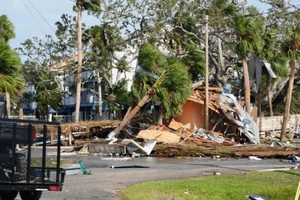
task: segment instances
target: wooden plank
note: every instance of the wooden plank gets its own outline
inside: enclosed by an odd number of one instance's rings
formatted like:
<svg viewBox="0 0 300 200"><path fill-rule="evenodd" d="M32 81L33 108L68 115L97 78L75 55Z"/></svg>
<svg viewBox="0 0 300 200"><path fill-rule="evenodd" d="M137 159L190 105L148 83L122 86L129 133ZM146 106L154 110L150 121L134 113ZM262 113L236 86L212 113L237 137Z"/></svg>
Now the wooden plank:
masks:
<svg viewBox="0 0 300 200"><path fill-rule="evenodd" d="M168 126L169 128L175 130L176 131L182 128L183 126L183 124L179 122L178 122L174 119L172 119Z"/></svg>
<svg viewBox="0 0 300 200"><path fill-rule="evenodd" d="M178 143L180 140L180 136L177 135L173 133L165 131L153 130L142 130L138 133L137 138L143 138L145 140L150 140L155 139L158 141L156 142L171 143Z"/></svg>
<svg viewBox="0 0 300 200"><path fill-rule="evenodd" d="M184 138L182 142L184 142L192 136L193 134L194 133L190 132L189 135Z"/></svg>
<svg viewBox="0 0 300 200"><path fill-rule="evenodd" d="M186 138L189 138L192 134L192 132L186 129L185 130L181 129L178 131L174 133L179 136L183 139L186 140Z"/></svg>

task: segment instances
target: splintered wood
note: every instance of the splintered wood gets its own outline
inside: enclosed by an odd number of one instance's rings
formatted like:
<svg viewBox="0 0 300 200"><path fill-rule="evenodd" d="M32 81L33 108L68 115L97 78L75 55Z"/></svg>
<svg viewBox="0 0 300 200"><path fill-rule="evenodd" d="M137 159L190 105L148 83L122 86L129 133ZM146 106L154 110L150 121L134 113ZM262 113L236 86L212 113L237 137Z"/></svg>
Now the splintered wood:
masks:
<svg viewBox="0 0 300 200"><path fill-rule="evenodd" d="M175 130L176 131L182 128L183 126L183 124L174 120L175 119L172 119L168 126L169 128Z"/></svg>
<svg viewBox="0 0 300 200"><path fill-rule="evenodd" d="M208 146L208 144L214 145L218 145L229 146L236 144L235 142L225 140L224 142L220 143L216 142L212 140L206 135L205 134L198 136L200 135L195 134L190 130L185 128L182 123L178 122L174 119L172 119L167 127L162 125L151 125L148 129L142 130L137 134L136 138L143 139L146 141L149 140L156 139L158 143L172 144L181 143L189 143L201 146ZM209 132L212 134L216 136L222 136L224 135L220 132Z"/></svg>
<svg viewBox="0 0 300 200"><path fill-rule="evenodd" d="M177 135L173 133L165 131L153 130L142 130L138 133L137 138L142 138L146 140L150 140L155 139L158 141L156 142L169 143L178 143L180 141L180 137Z"/></svg>
<svg viewBox="0 0 300 200"><path fill-rule="evenodd" d="M226 105L221 105L220 93L224 90L221 88L209 87L209 101L208 108L216 113L214 117L215 121L212 127L212 131L208 131L210 138L206 133L198 134L193 133L198 128L191 130L190 126L186 127L189 122L185 121L185 125L182 123L173 119L165 126L155 125L151 125L147 130L143 130L138 133L137 138L143 138L144 140L157 139L158 142L167 143L188 143L207 146L206 144L219 145L233 145L237 143L230 141L229 142L229 138L225 139L222 137L224 136L223 132L214 131L217 126L221 124L221 120L223 126L226 121L223 121L224 117L221 109L232 110L234 109ZM187 100L199 104L204 105L205 101L205 82L198 82L192 86L193 92ZM192 110L192 112L202 112L201 108L200 110ZM195 117L191 120L197 120ZM190 124L195 123L191 121ZM190 115L194 115L191 112ZM219 138L221 140L216 140Z"/></svg>

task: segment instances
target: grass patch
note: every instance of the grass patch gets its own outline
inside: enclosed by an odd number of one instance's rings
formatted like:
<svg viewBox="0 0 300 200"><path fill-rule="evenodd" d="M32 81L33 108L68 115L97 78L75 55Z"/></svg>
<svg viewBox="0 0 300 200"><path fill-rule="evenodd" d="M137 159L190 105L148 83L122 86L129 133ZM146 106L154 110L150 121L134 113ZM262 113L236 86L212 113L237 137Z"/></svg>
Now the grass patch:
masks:
<svg viewBox="0 0 300 200"><path fill-rule="evenodd" d="M290 171L262 172L249 172L241 174L227 174L216 176L206 176L197 178L149 182L136 185L130 186L120 191L120 197L125 200L166 200L164 199L180 200L246 200L245 195L254 194L259 194L267 196L271 200L284 200L294 199L300 178L300 170L292 170Z"/></svg>

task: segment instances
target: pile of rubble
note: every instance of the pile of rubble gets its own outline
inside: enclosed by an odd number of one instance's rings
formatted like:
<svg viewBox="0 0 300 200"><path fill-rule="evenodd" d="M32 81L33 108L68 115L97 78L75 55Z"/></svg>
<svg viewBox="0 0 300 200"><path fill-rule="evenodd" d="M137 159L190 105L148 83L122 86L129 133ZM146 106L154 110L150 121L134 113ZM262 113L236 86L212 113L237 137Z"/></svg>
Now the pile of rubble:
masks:
<svg viewBox="0 0 300 200"><path fill-rule="evenodd" d="M148 129L142 130L137 134L136 138L142 139L146 141L155 139L159 143L169 144L186 143L192 143L200 146L209 143L217 145L233 145L237 144L229 138L224 139L223 133L219 132L215 132L206 130L202 128L191 130L186 128L180 123L172 119L168 126L158 125L151 125Z"/></svg>
<svg viewBox="0 0 300 200"><path fill-rule="evenodd" d="M183 110L182 114L164 123L164 125L145 123L145 116L139 118L144 120L142 124L138 122L139 117L138 115L131 119L129 124L122 129L120 134L114 136L114 130L118 129L124 121L108 121L88 122L91 124L80 125L68 124L65 130L66 135L69 136L70 144L84 147L78 152L85 153L114 153L119 154L120 152L127 153L136 153L149 155L154 147L157 143L168 144L192 144L200 146L213 145L218 145L231 146L240 143L244 143L259 144L259 133L257 125L249 114L245 111L232 94L222 94L223 88L213 88L209 87L209 106L210 113L209 130L204 130L204 119L205 85L201 82L193 85L193 92L183 106ZM142 142L145 146L141 146Z"/></svg>

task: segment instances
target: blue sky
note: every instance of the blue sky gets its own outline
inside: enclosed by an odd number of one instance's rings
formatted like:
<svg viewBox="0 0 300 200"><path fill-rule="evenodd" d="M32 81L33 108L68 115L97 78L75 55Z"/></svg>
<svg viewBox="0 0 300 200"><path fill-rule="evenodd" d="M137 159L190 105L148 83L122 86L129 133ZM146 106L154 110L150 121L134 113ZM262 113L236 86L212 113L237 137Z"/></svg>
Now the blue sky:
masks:
<svg viewBox="0 0 300 200"><path fill-rule="evenodd" d="M68 14L77 15L73 10L73 6L74 2L70 0L0 0L1 5L0 8L0 15L6 14L10 20L15 25L16 38L11 40L11 44L13 48L19 47L21 43L30 38L35 37L44 38L45 34L54 35L54 31L50 28L52 27L55 31L56 29L55 22L60 20L61 15L66 13ZM98 23L98 20L89 16L84 16L84 22L88 24L94 24ZM47 25L50 23L51 27ZM34 14L35 18L31 15ZM42 19L41 14L43 17ZM38 22L37 24L36 19Z"/></svg>
<svg viewBox="0 0 300 200"><path fill-rule="evenodd" d="M16 38L10 41L13 48L19 47L21 43L30 38L35 37L43 38L45 34L54 35L54 31L50 28L48 24L50 24L55 31L56 28L54 23L60 20L61 15L65 13L75 15L72 9L74 2L70 0L0 0L1 5L0 8L0 14L6 14L13 23L15 27ZM85 23L88 25L98 24L98 20L92 17L84 15L83 18ZM248 0L248 3L257 6L263 11L267 7L257 2L257 0ZM293 3L299 2L299 0L292 0ZM31 15L30 11L31 11L35 18ZM43 18L39 15L41 14ZM38 23L34 20L36 19ZM45 19L47 22L46 24Z"/></svg>

